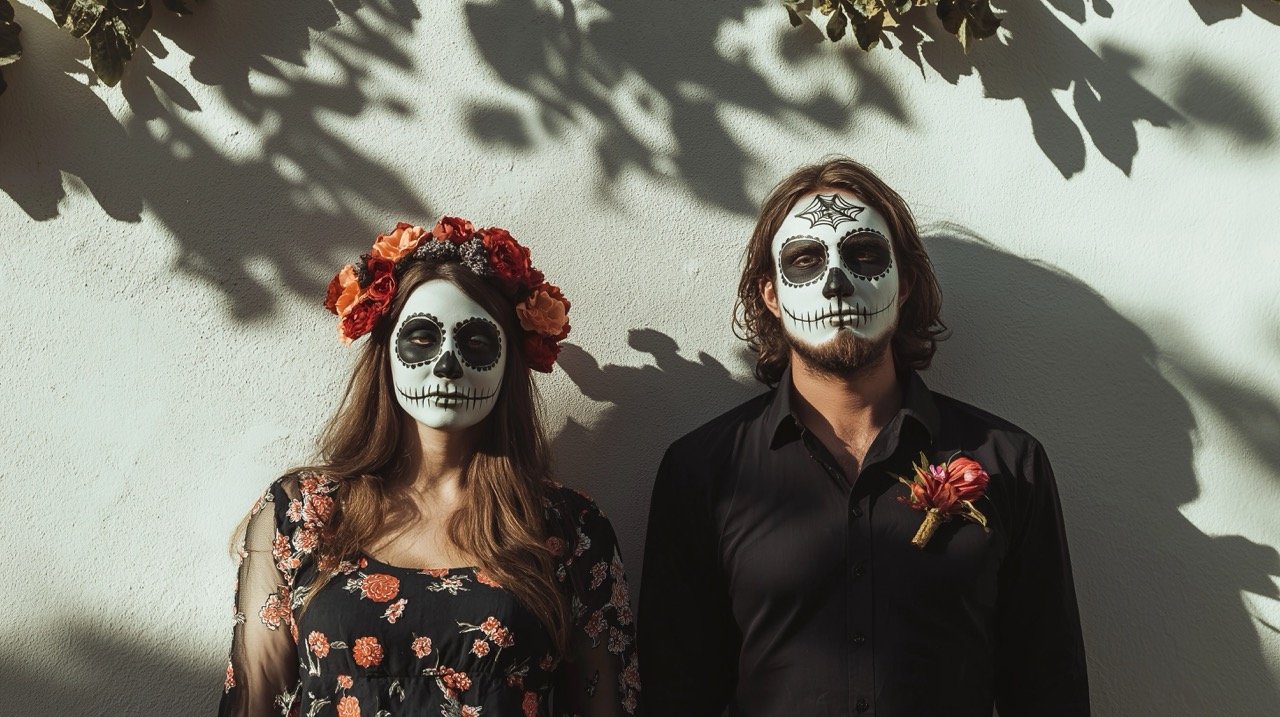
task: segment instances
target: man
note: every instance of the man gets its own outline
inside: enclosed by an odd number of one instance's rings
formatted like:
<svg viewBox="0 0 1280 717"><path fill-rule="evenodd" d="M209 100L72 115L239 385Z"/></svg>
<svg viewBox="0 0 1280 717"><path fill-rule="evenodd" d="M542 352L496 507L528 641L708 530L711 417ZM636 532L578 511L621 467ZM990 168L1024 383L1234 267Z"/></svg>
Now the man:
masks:
<svg viewBox="0 0 1280 717"><path fill-rule="evenodd" d="M641 712L651 717L879 715L883 717L991 717L1042 717L1089 715L1085 656L1059 498L1046 452L1034 437L1003 419L928 389L916 371L929 365L940 334L940 291L909 210L899 195L861 164L842 158L802 168L780 183L766 199L747 251L736 321L757 356L756 377L774 389L731 410L675 442L664 456L653 491L639 605L639 647L644 683Z"/></svg>

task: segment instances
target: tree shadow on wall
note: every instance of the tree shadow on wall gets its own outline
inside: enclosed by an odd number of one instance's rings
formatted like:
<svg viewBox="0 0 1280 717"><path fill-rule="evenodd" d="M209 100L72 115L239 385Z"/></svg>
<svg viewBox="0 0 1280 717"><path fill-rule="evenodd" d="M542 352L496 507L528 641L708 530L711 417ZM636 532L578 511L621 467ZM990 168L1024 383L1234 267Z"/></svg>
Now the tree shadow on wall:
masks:
<svg viewBox="0 0 1280 717"><path fill-rule="evenodd" d="M1137 127L1140 122L1163 128L1205 129L1222 133L1254 145L1271 143L1276 135L1265 109L1249 90L1208 63L1193 57L1162 57L1149 60L1114 43L1104 41L1095 52L1054 11L1063 13L1082 25L1087 17L1088 0L1045 0L1017 4L1006 13L1000 35L974 44L969 54L934 20L898 26L895 33L898 49L924 72L926 66L953 85L963 76L977 75L988 98L1023 102L1038 146L1066 178L1085 169L1087 143L1091 143L1105 159L1128 175L1138 150ZM1174 75L1172 104L1150 92L1133 76L1151 63ZM1111 16L1111 6L1104 0L1093 0L1093 11L1105 19ZM1070 103L1065 105L1056 96L1070 94ZM913 9L917 16L932 10L922 7Z"/></svg>
<svg viewBox="0 0 1280 717"><path fill-rule="evenodd" d="M595 150L607 177L614 180L626 169L677 180L703 201L744 215L755 211L749 194L752 157L722 122L719 113L726 106L749 109L792 131L810 124L836 130L846 124L850 114L845 100L827 91L802 100L783 95L744 55L730 56L716 48L716 34L728 23L739 22L760 3L746 0L683 2L608 0L587 4L564 0L501 0L466 4L469 27L481 55L505 83L533 100L537 109L529 115L512 106L491 105L472 108L471 129L480 138L516 149L528 149L539 132L561 137L595 129ZM877 111L905 126L911 124L898 95L876 72L854 67L860 109ZM779 5L779 21L786 26L785 14ZM519 38L512 42L494 42L501 37Z"/></svg>
<svg viewBox="0 0 1280 717"><path fill-rule="evenodd" d="M11 67L10 89L1 103L0 187L35 220L54 219L68 193L86 190L113 220L139 223L145 211L157 218L178 241L178 269L205 280L224 293L234 316L247 320L271 313L280 288L316 297L324 291L317 279L345 261L385 226L369 226L363 216L430 216L415 190L392 168L381 166L332 129L336 120L353 118L379 104L366 90L371 74L382 67L410 70L414 62L384 39L385 33L409 31L419 14L411 0L339 1L335 3L205 3L187 19L159 11L118 89L129 107L123 123L75 75L84 73L85 46L41 15L18 5L29 57ZM230 111L206 120L195 96L154 63L175 45L194 57L190 70L196 80L215 89ZM329 69L322 79L303 72L305 65L321 65ZM409 114L408 107L387 103L391 112Z"/></svg>
<svg viewBox="0 0 1280 717"><path fill-rule="evenodd" d="M40 636L41 644L28 647L42 653L55 652L60 655L57 672L35 669L33 660L0 654L0 672L8 699L0 707L0 717L61 717L65 715L198 715L215 713L222 683L221 665L213 664L208 655L176 649L184 643L180 638L166 643L141 640L133 623L124 622L118 630L73 618L64 623L60 629Z"/></svg>
<svg viewBox="0 0 1280 717"><path fill-rule="evenodd" d="M628 346L650 357L654 364L639 366L599 365L596 359L576 345L565 344L558 363L586 397L609 405L590 428L572 419L555 436L552 446L557 472L570 485L584 490L605 506L627 506L626 510L608 512L622 548L632 593L637 595L648 503L658 463L670 443L700 423L764 390L758 383L737 378L731 370L706 353L698 352L696 361L679 356L677 343L669 336L653 329L633 329L627 333Z"/></svg>
<svg viewBox="0 0 1280 717"><path fill-rule="evenodd" d="M1017 4L1006 13L1003 37L979 42L967 56L924 6L910 10L924 20L897 28L890 49L864 53L846 39L833 48L814 25L791 29L778 0L731 0L693 3L602 0L587 5L566 0L490 0L466 5L469 27L483 57L505 83L533 101L534 111L496 105L472 107L472 132L481 139L517 150L530 149L539 133L563 137L585 128L596 129L595 148L611 179L627 168L680 181L702 200L738 213L751 214L752 156L723 123L716 108L728 106L754 111L775 124L780 135L803 133L812 126L838 131L871 110L909 129L913 124L893 74L894 53L956 85L963 76L977 75L988 98L1022 102L1040 150L1066 178L1085 167L1087 142L1117 168L1129 174L1137 151L1137 123L1168 127L1204 120L1215 131L1240 134L1250 143L1270 143L1275 134L1258 99L1212 66L1192 58L1156 59L1178 73L1179 97L1196 105L1192 113L1153 94L1133 77L1149 60L1113 44L1089 48L1053 9L1082 24L1088 15L1086 0L1037 0ZM761 6L777 15L774 34L718 44L717 36ZM851 98L824 88L834 73L851 88ZM1105 19L1112 11L1106 0L1092 0L1093 11ZM517 37L519 42L493 42L494 37ZM1199 101L1205 91L1221 102Z"/></svg>
<svg viewBox="0 0 1280 717"><path fill-rule="evenodd" d="M1093 700L1098 715L1280 714L1280 692L1258 634L1269 627L1251 615L1244 592L1272 599L1280 598L1273 576L1280 576L1280 553L1238 535L1207 535L1180 512L1200 494L1193 463L1194 419L1187 400L1155 366L1160 357L1150 338L1080 281L1051 267L1007 254L958 227L942 225L927 231L926 242L944 291L944 321L954 330L926 377L933 388L987 408L1023 426L1046 443L1060 486L1071 539L1072 559L1086 632ZM1196 392L1217 398L1217 408L1233 427L1280 425L1280 408L1257 399L1237 403L1238 390L1203 380ZM1273 440L1264 455L1275 458ZM1257 476L1264 483L1280 476Z"/></svg>
<svg viewBox="0 0 1280 717"><path fill-rule="evenodd" d="M1242 17L1246 9L1254 15L1270 23L1280 25L1280 5L1272 0L1187 0L1191 6L1206 25L1211 25L1221 21Z"/></svg>

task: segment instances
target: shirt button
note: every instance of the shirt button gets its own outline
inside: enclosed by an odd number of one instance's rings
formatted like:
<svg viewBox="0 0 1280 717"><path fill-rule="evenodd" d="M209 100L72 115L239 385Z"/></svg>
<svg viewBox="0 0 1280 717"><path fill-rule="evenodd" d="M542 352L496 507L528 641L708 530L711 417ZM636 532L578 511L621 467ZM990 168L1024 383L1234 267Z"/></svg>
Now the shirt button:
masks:
<svg viewBox="0 0 1280 717"><path fill-rule="evenodd" d="M859 698L856 703L855 707L857 712L861 713L868 711L870 706L867 700L863 698Z"/></svg>
<svg viewBox="0 0 1280 717"><path fill-rule="evenodd" d="M851 508L851 514L856 518L862 516L863 512L861 508L856 505Z"/></svg>
<svg viewBox="0 0 1280 717"><path fill-rule="evenodd" d="M866 572L864 563L860 563L855 566L853 573L855 577L862 577Z"/></svg>
<svg viewBox="0 0 1280 717"><path fill-rule="evenodd" d="M860 646L866 643L866 638L863 634L859 633L853 636L852 641L855 646Z"/></svg>

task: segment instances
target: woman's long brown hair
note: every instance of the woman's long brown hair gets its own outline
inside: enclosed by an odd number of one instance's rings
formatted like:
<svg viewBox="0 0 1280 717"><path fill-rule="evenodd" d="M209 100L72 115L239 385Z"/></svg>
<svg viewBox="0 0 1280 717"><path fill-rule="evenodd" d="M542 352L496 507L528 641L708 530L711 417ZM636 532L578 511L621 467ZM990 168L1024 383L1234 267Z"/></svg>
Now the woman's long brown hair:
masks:
<svg viewBox="0 0 1280 717"><path fill-rule="evenodd" d="M771 387L778 384L789 361L791 349L780 321L768 309L761 294L761 280L776 281L772 240L790 210L801 197L820 189L841 189L854 194L885 217L891 231L902 281L910 286L909 295L900 310L898 326L891 341L896 365L917 369L928 368L938 341L946 338L947 327L940 321L941 291L931 263L920 238L913 215L902 197L867 167L847 157L832 157L820 163L801 167L780 182L765 200L748 246L734 310L734 331L747 342L756 355L755 377Z"/></svg>
<svg viewBox="0 0 1280 717"><path fill-rule="evenodd" d="M553 556L547 547L543 508L544 481L551 473L536 391L517 339L521 333L513 306L496 288L457 262L436 263L412 262L400 278L392 306L363 343L341 405L319 438L320 464L292 470L320 472L339 482L335 509L316 551L318 570L305 596L314 596L334 575L335 566L342 560L354 560L379 537L393 511L402 514L408 505L394 503L399 490L411 485L416 478L421 450L412 419L397 404L390 368L390 335L408 297L416 287L434 278L453 282L498 320L507 338L506 365L497 402L488 417L476 427L474 449L462 472L463 503L447 522L447 534L452 543L477 558L479 565L540 619L565 655L569 609L555 577Z"/></svg>

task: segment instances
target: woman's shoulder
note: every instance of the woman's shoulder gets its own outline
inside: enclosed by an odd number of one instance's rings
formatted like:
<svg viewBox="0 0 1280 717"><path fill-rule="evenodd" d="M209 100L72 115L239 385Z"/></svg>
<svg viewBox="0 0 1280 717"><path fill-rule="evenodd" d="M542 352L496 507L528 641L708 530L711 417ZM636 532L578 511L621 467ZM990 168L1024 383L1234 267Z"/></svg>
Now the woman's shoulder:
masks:
<svg viewBox="0 0 1280 717"><path fill-rule="evenodd" d="M544 482L545 489L544 504L548 530L553 546L565 551L566 556L577 557L594 546L611 551L616 539L612 525L602 509L592 497L583 491L547 478ZM559 546L554 545L558 541L562 541Z"/></svg>
<svg viewBox="0 0 1280 717"><path fill-rule="evenodd" d="M544 479L544 509L549 517L565 517L576 523L580 523L587 519L601 518L607 520L603 511L591 495L579 489L565 485L552 479Z"/></svg>
<svg viewBox="0 0 1280 717"><path fill-rule="evenodd" d="M277 524L282 533L290 533L299 528L317 529L332 517L338 482L322 472L312 469L302 469L288 472L274 479L268 486L254 512L262 509L268 504L272 505L277 518Z"/></svg>

